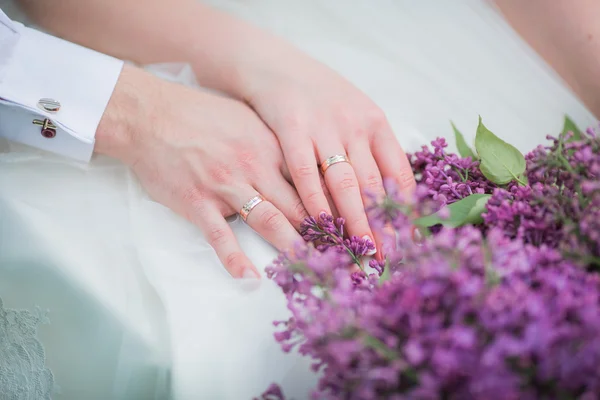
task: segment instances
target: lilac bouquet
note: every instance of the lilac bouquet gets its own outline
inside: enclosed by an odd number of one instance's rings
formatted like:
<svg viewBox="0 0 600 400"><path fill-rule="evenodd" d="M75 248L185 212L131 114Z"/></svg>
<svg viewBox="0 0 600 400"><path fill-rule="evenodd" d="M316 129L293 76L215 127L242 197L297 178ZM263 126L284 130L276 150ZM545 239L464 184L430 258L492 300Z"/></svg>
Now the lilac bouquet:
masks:
<svg viewBox="0 0 600 400"><path fill-rule="evenodd" d="M294 349L314 360L313 368L320 373L319 386L313 390L315 399L600 399L600 276L596 273L600 266L600 140L592 129L582 133L567 119L565 130L546 147L539 147L525 157L512 146L499 139L480 122L473 151L468 147L459 131L454 127L459 155L447 153L445 139L438 139L410 157L419 184L413 198L404 200L391 183L386 183L387 198L369 205L368 213L375 228L394 227L385 244L385 261L371 260L366 267L361 259L374 245L357 237L344 237L344 221L324 214L305 220L302 233L307 243L299 243L293 251L281 255L266 271L285 293L292 318L278 322L275 337L285 352ZM261 396L267 400L284 398L278 386L273 386ZM415 226L422 234L423 240L413 241Z"/></svg>

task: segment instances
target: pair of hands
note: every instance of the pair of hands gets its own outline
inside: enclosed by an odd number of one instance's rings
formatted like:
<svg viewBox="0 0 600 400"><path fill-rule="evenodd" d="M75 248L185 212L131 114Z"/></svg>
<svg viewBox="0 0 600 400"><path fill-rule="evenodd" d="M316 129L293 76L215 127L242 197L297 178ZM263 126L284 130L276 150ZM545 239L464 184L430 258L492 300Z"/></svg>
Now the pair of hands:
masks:
<svg viewBox="0 0 600 400"><path fill-rule="evenodd" d="M235 277L259 277L258 271L242 250L225 218L238 212L247 201L259 193L267 200L256 206L248 216L247 223L280 251L301 239L297 231L304 217L322 212L337 213L346 219L348 234L370 238L380 245L380 239L370 228L364 209L366 198L363 191L384 195L382 177L395 178L402 190L411 191L415 184L409 163L380 109L362 93L330 69L305 56L299 56L287 71L268 71L262 66L245 70L245 93L230 93L247 101L240 101L162 81L134 67L125 66L97 132L96 151L115 157L130 165L151 197L199 226L226 268ZM322 177L318 167L326 158L337 154L347 155L352 163L334 164Z"/></svg>

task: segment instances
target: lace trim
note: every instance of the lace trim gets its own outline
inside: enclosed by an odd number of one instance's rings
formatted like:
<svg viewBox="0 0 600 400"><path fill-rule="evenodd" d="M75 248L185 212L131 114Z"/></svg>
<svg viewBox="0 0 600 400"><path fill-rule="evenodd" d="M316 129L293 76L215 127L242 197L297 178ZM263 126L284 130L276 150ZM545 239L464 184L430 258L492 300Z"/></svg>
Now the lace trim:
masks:
<svg viewBox="0 0 600 400"><path fill-rule="evenodd" d="M37 329L40 324L46 324L50 322L46 312L42 312L38 307L34 311L5 309L0 298L0 393L3 400L26 400L51 399L55 387L53 374L45 365L45 350L37 338Z"/></svg>

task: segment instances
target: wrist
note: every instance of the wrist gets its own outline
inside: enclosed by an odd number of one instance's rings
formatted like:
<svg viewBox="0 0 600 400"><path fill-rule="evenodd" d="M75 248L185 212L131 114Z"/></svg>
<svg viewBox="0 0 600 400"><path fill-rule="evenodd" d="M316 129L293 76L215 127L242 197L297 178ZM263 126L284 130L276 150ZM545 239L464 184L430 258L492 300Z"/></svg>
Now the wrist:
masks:
<svg viewBox="0 0 600 400"><path fill-rule="evenodd" d="M125 65L120 75L112 95L98 126L96 133L94 152L118 159L127 164L133 163L136 157L136 142L141 133L145 128L146 121L151 114L151 96L147 95L148 89L156 86L155 78L140 69L129 65Z"/></svg>
<svg viewBox="0 0 600 400"><path fill-rule="evenodd" d="M231 15L199 3L197 12L193 15L202 15L204 23L199 24L195 18L185 37L194 37L193 41L181 41L186 45L179 49L180 59L189 60L199 82L202 86L218 90L240 99L245 99L249 92L253 92L258 83L266 76L273 74L272 70L278 70L285 58L289 57L292 46L272 34Z"/></svg>

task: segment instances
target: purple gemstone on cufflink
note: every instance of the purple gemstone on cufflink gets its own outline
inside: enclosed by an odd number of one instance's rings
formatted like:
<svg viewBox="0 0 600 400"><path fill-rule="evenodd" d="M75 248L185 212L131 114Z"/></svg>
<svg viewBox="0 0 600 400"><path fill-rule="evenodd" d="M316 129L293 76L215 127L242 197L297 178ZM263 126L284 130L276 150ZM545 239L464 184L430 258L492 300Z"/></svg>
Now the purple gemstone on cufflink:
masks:
<svg viewBox="0 0 600 400"><path fill-rule="evenodd" d="M41 120L35 119L32 122L33 124L41 126L41 133L44 138L46 138L50 139L55 137L56 135L56 126L48 119Z"/></svg>
<svg viewBox="0 0 600 400"><path fill-rule="evenodd" d="M48 129L42 129L41 132L42 136L49 139L54 138L56 135L56 131L52 129L46 128Z"/></svg>

